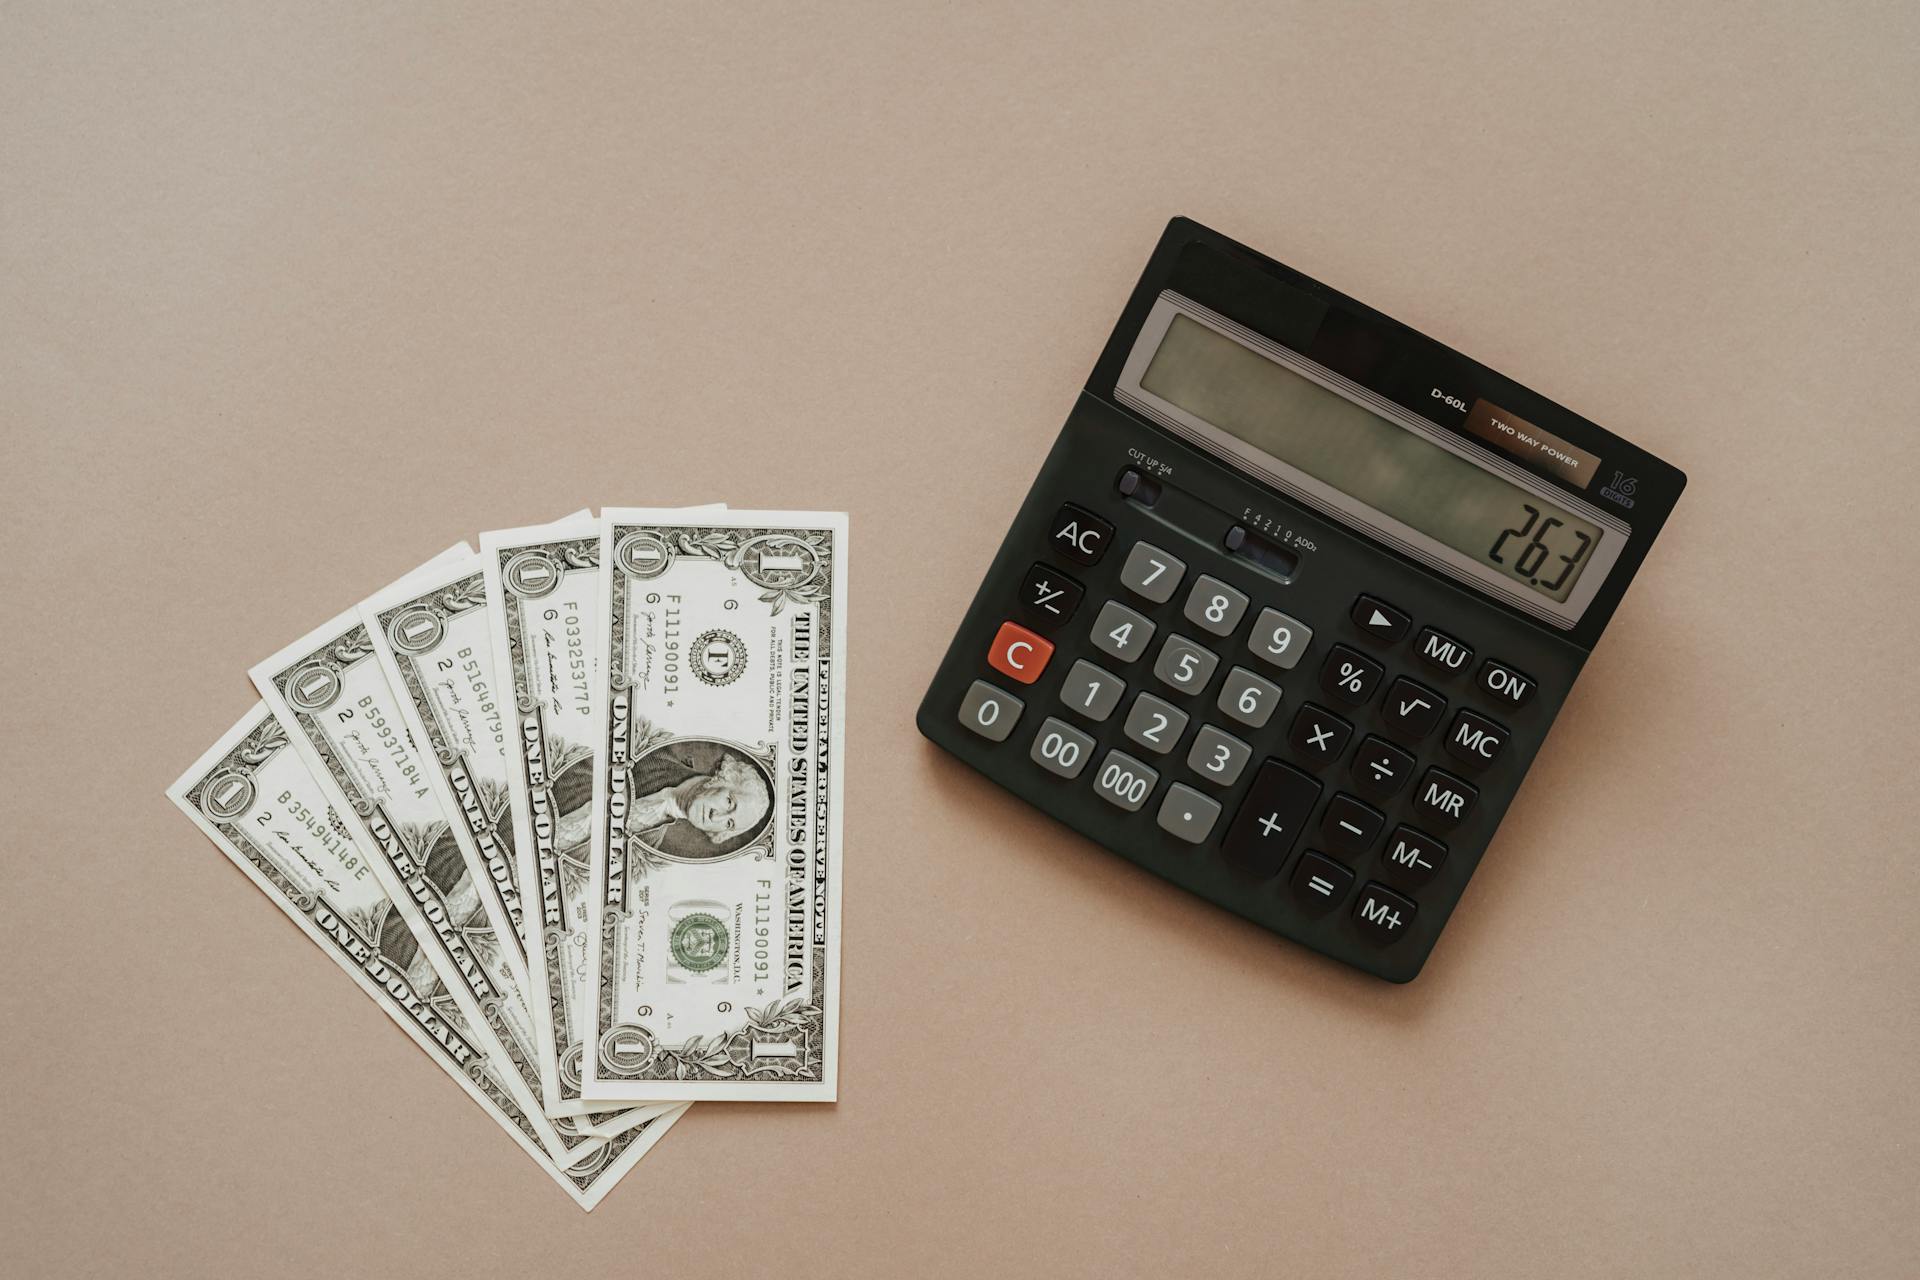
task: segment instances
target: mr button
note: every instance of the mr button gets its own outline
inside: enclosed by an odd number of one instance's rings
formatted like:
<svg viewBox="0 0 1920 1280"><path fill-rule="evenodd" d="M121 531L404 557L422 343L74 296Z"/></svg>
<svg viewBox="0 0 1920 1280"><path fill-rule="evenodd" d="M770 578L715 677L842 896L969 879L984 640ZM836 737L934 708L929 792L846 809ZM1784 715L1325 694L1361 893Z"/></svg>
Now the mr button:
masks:
<svg viewBox="0 0 1920 1280"><path fill-rule="evenodd" d="M1114 527L1111 523L1076 505L1070 503L1061 505L1052 520L1048 537L1049 543L1059 554L1082 565L1093 566L1103 557L1112 539Z"/></svg>

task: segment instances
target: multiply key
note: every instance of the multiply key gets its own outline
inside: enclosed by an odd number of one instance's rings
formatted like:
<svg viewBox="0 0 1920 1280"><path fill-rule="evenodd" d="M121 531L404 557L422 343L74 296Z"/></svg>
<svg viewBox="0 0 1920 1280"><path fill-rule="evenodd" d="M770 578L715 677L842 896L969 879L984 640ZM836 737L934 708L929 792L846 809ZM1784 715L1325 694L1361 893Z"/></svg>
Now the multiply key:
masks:
<svg viewBox="0 0 1920 1280"><path fill-rule="evenodd" d="M1270 758L1261 765L1247 796L1222 842L1223 851L1228 861L1241 870L1262 879L1277 873L1304 827L1322 789L1316 780L1297 768Z"/></svg>

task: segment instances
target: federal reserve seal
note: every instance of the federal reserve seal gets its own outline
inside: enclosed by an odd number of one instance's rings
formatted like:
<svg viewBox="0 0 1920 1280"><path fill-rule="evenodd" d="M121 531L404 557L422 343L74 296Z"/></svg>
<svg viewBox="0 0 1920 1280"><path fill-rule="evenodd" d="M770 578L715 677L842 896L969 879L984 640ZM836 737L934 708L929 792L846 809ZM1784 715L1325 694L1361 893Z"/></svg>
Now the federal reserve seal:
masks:
<svg viewBox="0 0 1920 1280"><path fill-rule="evenodd" d="M708 973L725 962L730 947L730 934L719 918L711 914L701 912L687 915L675 924L669 937L669 950L675 962L691 973Z"/></svg>
<svg viewBox="0 0 1920 1280"><path fill-rule="evenodd" d="M729 630L713 629L702 633L695 638L689 650L689 663L696 677L710 686L719 687L732 683L745 669L747 657L746 647L741 639Z"/></svg>

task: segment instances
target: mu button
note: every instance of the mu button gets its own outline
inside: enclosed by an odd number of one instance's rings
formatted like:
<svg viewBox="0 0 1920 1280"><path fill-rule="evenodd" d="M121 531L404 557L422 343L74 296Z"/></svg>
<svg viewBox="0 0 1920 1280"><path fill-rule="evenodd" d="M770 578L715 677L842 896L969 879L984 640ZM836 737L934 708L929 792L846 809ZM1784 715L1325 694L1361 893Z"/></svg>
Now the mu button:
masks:
<svg viewBox="0 0 1920 1280"><path fill-rule="evenodd" d="M1003 622L990 648L988 662L996 670L1021 684L1032 684L1043 672L1054 651L1052 643L1034 632L1013 622Z"/></svg>

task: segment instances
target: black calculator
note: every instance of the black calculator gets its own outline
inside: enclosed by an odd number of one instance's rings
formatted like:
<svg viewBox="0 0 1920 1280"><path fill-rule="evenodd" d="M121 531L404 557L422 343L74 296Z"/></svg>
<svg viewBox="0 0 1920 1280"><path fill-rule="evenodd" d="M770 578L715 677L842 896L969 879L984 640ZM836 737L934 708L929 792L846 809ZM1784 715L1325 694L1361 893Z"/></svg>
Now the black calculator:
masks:
<svg viewBox="0 0 1920 1280"><path fill-rule="evenodd" d="M1271 259L1189 220L1175 218L1162 237L958 629L917 713L923 734L1012 793L1123 857L1266 928L1375 975L1401 983L1417 976L1514 797L1561 704L1686 483L1681 471L1500 374Z"/></svg>

